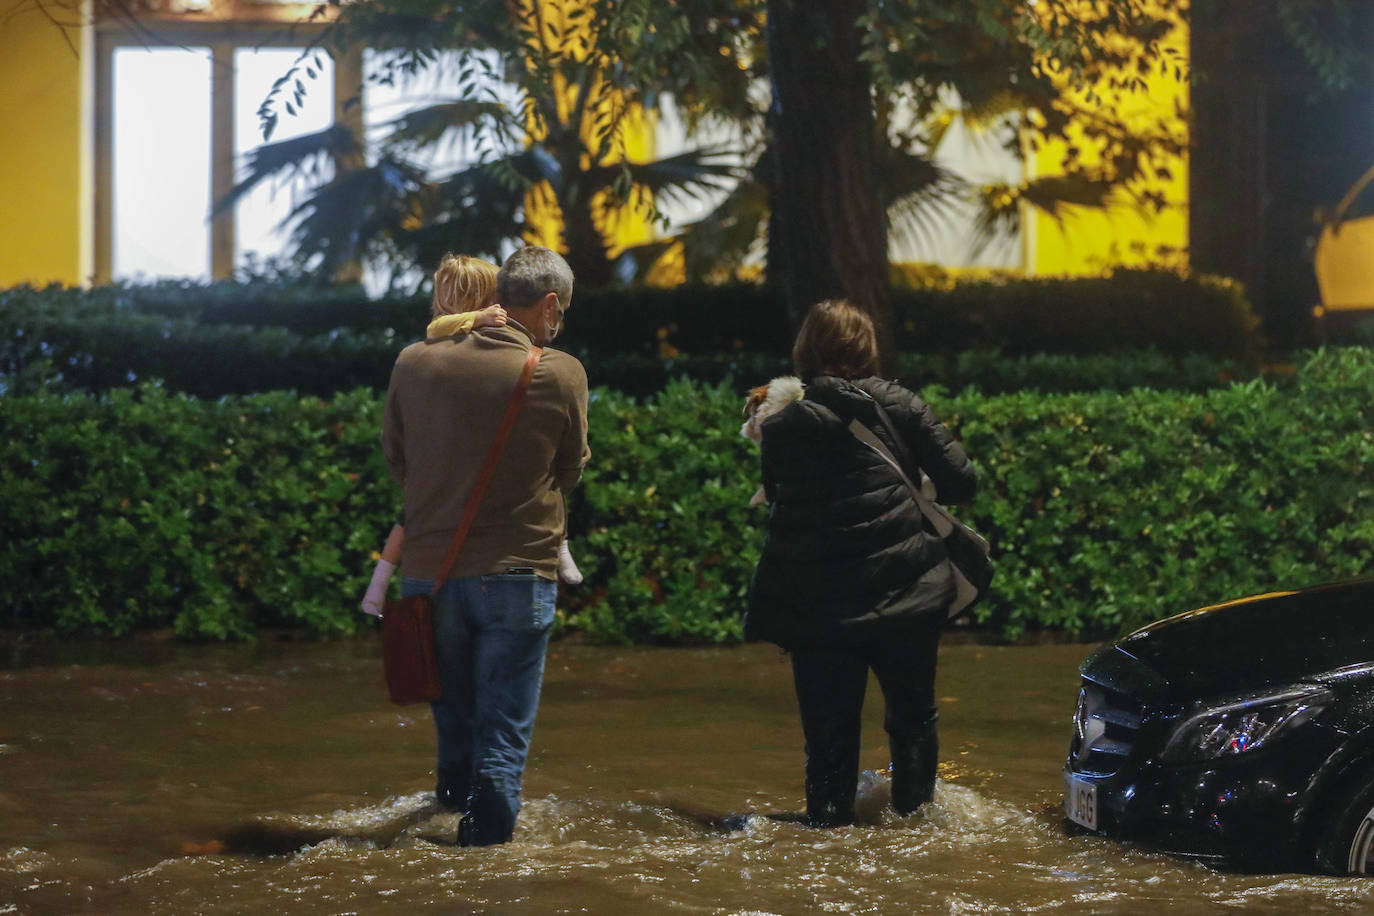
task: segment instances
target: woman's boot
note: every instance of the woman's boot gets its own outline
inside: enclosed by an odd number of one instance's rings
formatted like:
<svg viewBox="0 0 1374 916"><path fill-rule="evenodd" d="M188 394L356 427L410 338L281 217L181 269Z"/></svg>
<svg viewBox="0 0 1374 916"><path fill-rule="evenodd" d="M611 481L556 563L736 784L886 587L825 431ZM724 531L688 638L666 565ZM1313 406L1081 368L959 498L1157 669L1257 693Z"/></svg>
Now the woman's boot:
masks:
<svg viewBox="0 0 1374 916"><path fill-rule="evenodd" d="M892 805L899 814L907 815L932 799L938 763L938 739L937 730L938 714L934 714L926 723L911 730L891 733L889 737L892 756Z"/></svg>
<svg viewBox="0 0 1374 916"><path fill-rule="evenodd" d="M808 824L813 827L835 827L853 824L855 820L855 797L857 786L857 761L854 769L846 773L831 770L825 774L815 773L809 765L806 778L807 816Z"/></svg>

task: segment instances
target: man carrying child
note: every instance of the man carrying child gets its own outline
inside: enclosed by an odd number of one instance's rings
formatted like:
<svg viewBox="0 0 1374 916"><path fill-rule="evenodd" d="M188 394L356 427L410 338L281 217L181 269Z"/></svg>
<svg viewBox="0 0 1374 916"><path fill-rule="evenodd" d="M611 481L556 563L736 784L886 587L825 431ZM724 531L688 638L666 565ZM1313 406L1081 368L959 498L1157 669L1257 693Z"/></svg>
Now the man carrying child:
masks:
<svg viewBox="0 0 1374 916"><path fill-rule="evenodd" d="M438 739L438 796L463 812L458 839L461 845L487 845L510 840L519 809L523 774L539 699L548 637L554 617L560 544L565 531L564 495L576 485L590 454L586 439L587 381L582 365L566 352L545 349L475 521L447 581L435 597L435 630L443 696L432 704ZM401 562L403 595L430 592L531 347L547 345L559 332L572 295L573 275L564 259L549 249L531 246L515 252L498 273L496 299L506 311L507 323L465 335L427 339L403 349L392 372L383 422L383 450L391 474L404 489L405 534Z"/></svg>

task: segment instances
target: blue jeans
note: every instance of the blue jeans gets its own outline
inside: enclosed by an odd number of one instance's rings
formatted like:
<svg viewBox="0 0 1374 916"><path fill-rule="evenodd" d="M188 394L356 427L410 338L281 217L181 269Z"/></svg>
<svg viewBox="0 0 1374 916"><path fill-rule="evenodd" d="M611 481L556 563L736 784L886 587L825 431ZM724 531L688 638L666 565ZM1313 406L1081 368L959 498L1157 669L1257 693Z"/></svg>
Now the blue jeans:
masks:
<svg viewBox="0 0 1374 916"><path fill-rule="evenodd" d="M510 840L520 807L522 779L539 701L548 637L554 619L557 583L531 574L501 574L447 580L435 599L435 632L442 696L431 704L438 738L438 764L441 770L464 775L470 789L458 839L464 845L489 845ZM403 595L429 593L433 581L407 577L402 580Z"/></svg>

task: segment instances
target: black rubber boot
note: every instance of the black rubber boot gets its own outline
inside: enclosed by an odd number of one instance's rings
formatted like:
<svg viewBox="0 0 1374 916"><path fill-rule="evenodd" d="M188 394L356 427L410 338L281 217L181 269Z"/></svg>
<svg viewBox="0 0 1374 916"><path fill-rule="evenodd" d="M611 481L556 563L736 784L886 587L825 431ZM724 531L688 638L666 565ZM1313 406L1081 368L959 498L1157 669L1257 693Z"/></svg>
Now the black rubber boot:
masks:
<svg viewBox="0 0 1374 916"><path fill-rule="evenodd" d="M507 799L501 794L479 784L472 792L467 813L460 821L457 836L459 846L483 846L507 843L513 837L516 815Z"/></svg>
<svg viewBox="0 0 1374 916"><path fill-rule="evenodd" d="M857 785L857 763L852 772L842 772L832 771L823 775L816 773L809 766L806 779L807 823L814 827L835 827L853 824L855 820L854 802Z"/></svg>
<svg viewBox="0 0 1374 916"><path fill-rule="evenodd" d="M938 736L937 731L938 713L923 725L910 731L890 733L890 747L892 755L892 803L895 810L902 815L909 814L932 799L938 763Z"/></svg>
<svg viewBox="0 0 1374 916"><path fill-rule="evenodd" d="M439 804L449 811L465 811L471 791L469 767L463 766L450 766L438 768L435 794Z"/></svg>

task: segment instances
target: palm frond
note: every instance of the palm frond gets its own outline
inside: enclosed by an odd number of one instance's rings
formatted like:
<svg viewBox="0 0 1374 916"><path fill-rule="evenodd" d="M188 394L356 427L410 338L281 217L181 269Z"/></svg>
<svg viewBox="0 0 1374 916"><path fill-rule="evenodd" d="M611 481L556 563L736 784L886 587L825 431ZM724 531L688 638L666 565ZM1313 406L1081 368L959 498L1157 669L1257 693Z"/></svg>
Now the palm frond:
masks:
<svg viewBox="0 0 1374 916"><path fill-rule="evenodd" d="M931 151L938 150L950 131L959 120L957 113L953 110L946 108L942 108L923 123L915 134L920 140L923 147Z"/></svg>
<svg viewBox="0 0 1374 916"><path fill-rule="evenodd" d="M385 141L388 146L411 148L433 145L442 141L451 134L484 122L501 122L510 118L511 114L505 106L495 101L464 100L439 103L410 111L390 121L385 126L390 129Z"/></svg>
<svg viewBox="0 0 1374 916"><path fill-rule="evenodd" d="M667 236L644 243L625 247L616 258L618 270L625 260L632 265L632 279L647 277L660 259L682 240L680 236ZM689 278L695 275L688 274Z"/></svg>
<svg viewBox="0 0 1374 916"><path fill-rule="evenodd" d="M980 250L998 236L1016 232L1020 229L1023 205L1031 207L1048 215L1062 225L1074 208L1106 210L1120 203L1120 186L1103 176L1082 173L1072 175L1047 176L1031 180L1018 186L996 183L985 185L978 192L979 207L974 228L975 244Z"/></svg>
<svg viewBox="0 0 1374 916"><path fill-rule="evenodd" d="M340 266L358 258L373 240L400 232L416 215L420 197L426 186L424 171L398 158L384 156L376 165L341 173L311 194L309 198L296 207L283 223L295 225L292 234L301 259L307 262L318 261L318 271L330 274Z"/></svg>
<svg viewBox="0 0 1374 916"><path fill-rule="evenodd" d="M1029 99L1023 94L999 87L990 94L963 99L958 112L959 116L971 131L984 131L995 128L1018 116L1027 109Z"/></svg>
<svg viewBox="0 0 1374 916"><path fill-rule="evenodd" d="M504 158L463 169L428 187L419 197L417 219L409 221L391 235L394 248L417 264L436 264L447 252L460 251L499 260L509 243L518 240L525 229L525 191L539 181L558 179L557 165L543 148L531 147Z"/></svg>
<svg viewBox="0 0 1374 916"><path fill-rule="evenodd" d="M949 232L958 219L960 206L965 200L966 183L957 175L939 166L929 154L913 153L891 146L879 150L880 186L884 189L889 234L893 242L917 249L936 247L938 236Z"/></svg>
<svg viewBox="0 0 1374 916"><path fill-rule="evenodd" d="M1019 188L1017 195L1019 201L1048 213L1057 219L1061 218L1065 209L1069 207L1102 208L1112 205L1119 192L1119 186L1108 177L1085 172L1078 174L1047 176L1028 181Z"/></svg>
<svg viewBox="0 0 1374 916"><path fill-rule="evenodd" d="M643 163L615 163L596 167L585 173L589 186L595 188L614 187L617 182L626 180L653 195L656 199L695 200L705 193L727 191L740 181L745 172L738 164L738 151L732 147L716 146L691 150L672 156Z"/></svg>
<svg viewBox="0 0 1374 916"><path fill-rule="evenodd" d="M686 279L690 282L701 281L723 272L731 273L744 264L748 256L763 242L769 211L769 202L766 186L747 177L735 185L721 202L706 215L676 232L640 245L627 247L620 256L634 263L636 276L645 277L661 256L678 244L682 244Z"/></svg>
<svg viewBox="0 0 1374 916"><path fill-rule="evenodd" d="M747 179L739 182L723 201L708 214L685 229L682 235L687 277L700 278L722 269L733 271L744 264L749 255L766 243L767 228L770 211L770 199L766 185L759 181Z"/></svg>
<svg viewBox="0 0 1374 916"><path fill-rule="evenodd" d="M336 124L320 131L259 146L247 153L244 162L244 177L214 205L212 213L218 213L233 206L243 197L264 182L275 179L301 178L312 184L329 180L337 170L339 163L357 156L360 150L358 140L347 126Z"/></svg>

